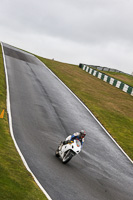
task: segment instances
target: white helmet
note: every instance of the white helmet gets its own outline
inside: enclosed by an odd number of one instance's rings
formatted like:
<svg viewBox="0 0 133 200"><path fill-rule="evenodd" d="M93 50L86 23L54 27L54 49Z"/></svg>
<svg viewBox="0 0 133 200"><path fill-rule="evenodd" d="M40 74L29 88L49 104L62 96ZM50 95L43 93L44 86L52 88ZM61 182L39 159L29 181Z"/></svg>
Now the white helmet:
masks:
<svg viewBox="0 0 133 200"><path fill-rule="evenodd" d="M86 132L83 130L81 130L80 133L80 137L83 138L86 136Z"/></svg>

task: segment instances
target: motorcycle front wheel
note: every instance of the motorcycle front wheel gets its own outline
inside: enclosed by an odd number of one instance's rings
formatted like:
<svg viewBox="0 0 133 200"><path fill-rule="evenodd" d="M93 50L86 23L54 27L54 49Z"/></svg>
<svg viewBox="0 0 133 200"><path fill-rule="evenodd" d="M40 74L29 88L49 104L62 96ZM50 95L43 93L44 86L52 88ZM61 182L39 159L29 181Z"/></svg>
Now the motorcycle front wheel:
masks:
<svg viewBox="0 0 133 200"><path fill-rule="evenodd" d="M68 150L64 156L62 162L65 164L70 161L73 156L73 153L72 155L71 150Z"/></svg>

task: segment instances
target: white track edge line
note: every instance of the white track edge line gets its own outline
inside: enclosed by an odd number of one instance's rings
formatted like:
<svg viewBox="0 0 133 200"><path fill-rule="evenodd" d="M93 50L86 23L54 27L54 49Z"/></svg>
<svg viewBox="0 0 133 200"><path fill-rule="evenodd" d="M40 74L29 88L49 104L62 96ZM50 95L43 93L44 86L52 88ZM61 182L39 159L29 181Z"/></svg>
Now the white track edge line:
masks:
<svg viewBox="0 0 133 200"><path fill-rule="evenodd" d="M133 165L133 161L131 159L126 153L119 145L110 134L98 120L93 114L86 106L76 95L77 94L75 94L65 85L66 84L62 82L49 68L40 60L35 56L47 69L48 70L54 75L52 76L54 76L68 89L76 98L85 108L97 122L103 129L105 132L112 140L122 152L128 159Z"/></svg>
<svg viewBox="0 0 133 200"><path fill-rule="evenodd" d="M3 58L4 66L6 79L7 95L7 100L6 98L7 104L7 109L9 121L9 125L11 136L15 145L16 148L26 168L31 174L37 184L42 191L44 193L48 200L52 200L51 198L40 183L35 176L29 167L23 155L18 146L14 136L12 124L11 108L10 103L10 99L9 84L7 72L7 69L6 64L4 51L2 41L1 43Z"/></svg>

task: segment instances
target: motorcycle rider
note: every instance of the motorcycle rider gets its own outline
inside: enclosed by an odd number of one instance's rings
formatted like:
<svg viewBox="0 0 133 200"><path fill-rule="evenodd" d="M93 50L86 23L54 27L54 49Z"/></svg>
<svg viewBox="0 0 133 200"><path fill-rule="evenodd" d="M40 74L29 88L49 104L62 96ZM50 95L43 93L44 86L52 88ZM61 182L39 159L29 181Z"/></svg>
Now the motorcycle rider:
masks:
<svg viewBox="0 0 133 200"><path fill-rule="evenodd" d="M84 142L84 137L86 136L86 132L83 130L79 131L81 132L77 132L72 135L69 135L64 142L62 142L59 149L61 149L63 145L70 143L72 142L70 141L74 141L76 139L80 141L81 143L81 148Z"/></svg>

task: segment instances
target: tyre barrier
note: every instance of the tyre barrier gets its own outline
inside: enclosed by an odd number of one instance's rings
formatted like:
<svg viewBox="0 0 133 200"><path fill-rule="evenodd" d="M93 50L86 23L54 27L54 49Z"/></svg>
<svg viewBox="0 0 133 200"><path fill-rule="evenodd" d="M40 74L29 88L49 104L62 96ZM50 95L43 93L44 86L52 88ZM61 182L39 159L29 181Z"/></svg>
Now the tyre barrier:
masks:
<svg viewBox="0 0 133 200"><path fill-rule="evenodd" d="M132 97L133 95L133 87L130 86L121 81L114 78L103 73L96 70L89 66L84 64L80 64L79 67L83 70L96 77L112 85L113 86L118 88L122 90L122 91L127 93L131 95Z"/></svg>

